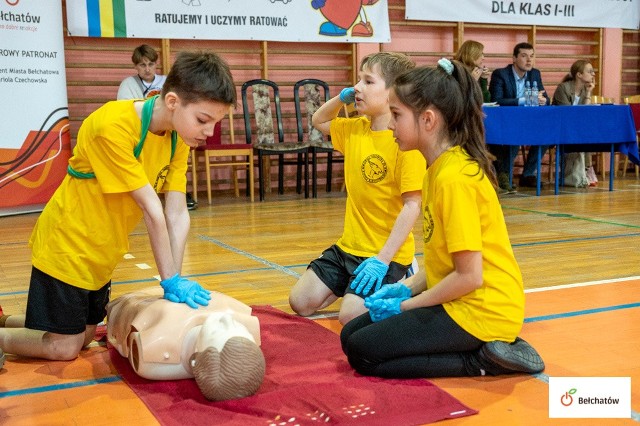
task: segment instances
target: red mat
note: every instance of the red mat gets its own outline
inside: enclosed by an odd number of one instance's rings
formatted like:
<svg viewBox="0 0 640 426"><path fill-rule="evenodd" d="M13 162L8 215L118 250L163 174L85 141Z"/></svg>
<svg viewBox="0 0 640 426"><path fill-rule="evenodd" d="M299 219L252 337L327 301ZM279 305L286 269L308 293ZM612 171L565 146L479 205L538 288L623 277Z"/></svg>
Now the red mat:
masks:
<svg viewBox="0 0 640 426"><path fill-rule="evenodd" d="M152 381L144 379L135 374L125 358L121 357L115 349L110 348L111 360L124 380L147 406L162 425L203 424L228 425L338 425L346 424L363 425L414 425L477 414L476 410L470 409L441 389L426 380L391 380L360 376L350 367L340 347L339 336L310 320L287 314L270 307L253 307L253 313L260 319L262 344L267 366L264 382L256 394L248 398L219 402L208 402L201 394L194 380Z"/></svg>

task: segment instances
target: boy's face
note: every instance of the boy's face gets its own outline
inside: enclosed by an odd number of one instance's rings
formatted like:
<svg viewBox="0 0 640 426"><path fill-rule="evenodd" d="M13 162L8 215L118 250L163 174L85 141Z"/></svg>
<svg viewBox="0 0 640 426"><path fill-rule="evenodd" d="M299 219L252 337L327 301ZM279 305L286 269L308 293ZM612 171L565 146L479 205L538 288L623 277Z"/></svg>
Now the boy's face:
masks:
<svg viewBox="0 0 640 426"><path fill-rule="evenodd" d="M146 58L142 58L142 61L135 65L135 68L140 78L146 82L149 83L153 82L156 72L156 62L151 61Z"/></svg>
<svg viewBox="0 0 640 426"><path fill-rule="evenodd" d="M359 74L359 80L355 87L355 107L360 114L372 116L376 116L388 113L388 101L389 91L386 87L385 81L380 74L380 66L376 64L372 67L366 67L361 70Z"/></svg>
<svg viewBox="0 0 640 426"><path fill-rule="evenodd" d="M175 100L171 105L173 112L173 116L172 120L174 128L187 145L193 148L205 144L207 138L213 135L216 123L223 119L229 110L229 105L224 104L219 102L202 100L194 103L185 104L176 94Z"/></svg>

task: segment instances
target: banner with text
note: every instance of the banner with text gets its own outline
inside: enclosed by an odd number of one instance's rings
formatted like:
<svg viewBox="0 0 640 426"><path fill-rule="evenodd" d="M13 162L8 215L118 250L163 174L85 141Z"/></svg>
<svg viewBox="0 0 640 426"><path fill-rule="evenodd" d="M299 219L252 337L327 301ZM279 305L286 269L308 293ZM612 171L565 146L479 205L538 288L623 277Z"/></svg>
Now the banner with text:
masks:
<svg viewBox="0 0 640 426"><path fill-rule="evenodd" d="M59 1L25 0L0 0L0 91L2 98L0 105L0 203L0 214L21 211L15 207L39 205L47 202L65 175L70 152L70 141L68 129L68 113L61 6Z"/></svg>
<svg viewBox="0 0 640 426"><path fill-rule="evenodd" d="M295 0L80 0L66 0L68 35L77 36L181 39L294 41L299 42L390 42L390 35L387 0L315 0L302 2Z"/></svg>
<svg viewBox="0 0 640 426"><path fill-rule="evenodd" d="M505 24L539 25L556 26L640 29L640 0L605 0L521 1L460 0L454 2L437 0L406 0L406 20L468 22Z"/></svg>

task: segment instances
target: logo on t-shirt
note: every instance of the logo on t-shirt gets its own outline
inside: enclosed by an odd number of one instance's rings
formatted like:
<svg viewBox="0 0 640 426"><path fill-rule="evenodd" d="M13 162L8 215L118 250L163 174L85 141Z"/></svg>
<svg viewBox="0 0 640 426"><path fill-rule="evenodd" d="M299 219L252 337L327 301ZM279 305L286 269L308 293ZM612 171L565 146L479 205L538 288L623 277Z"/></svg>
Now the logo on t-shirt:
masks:
<svg viewBox="0 0 640 426"><path fill-rule="evenodd" d="M423 237L424 243L428 243L433 235L434 227L434 221L432 216L430 212L429 206L427 205L424 210L423 225Z"/></svg>
<svg viewBox="0 0 640 426"><path fill-rule="evenodd" d="M167 165L161 169L157 176L154 184L153 187L156 193L159 193L162 189L167 177L169 170L169 166Z"/></svg>
<svg viewBox="0 0 640 426"><path fill-rule="evenodd" d="M161 93L161 89L151 89L145 94L145 98L147 99L156 95L160 95Z"/></svg>
<svg viewBox="0 0 640 426"><path fill-rule="evenodd" d="M373 154L366 157L361 166L361 170L363 178L369 183L376 183L382 181L386 177L387 173L387 166L385 161L379 154Z"/></svg>

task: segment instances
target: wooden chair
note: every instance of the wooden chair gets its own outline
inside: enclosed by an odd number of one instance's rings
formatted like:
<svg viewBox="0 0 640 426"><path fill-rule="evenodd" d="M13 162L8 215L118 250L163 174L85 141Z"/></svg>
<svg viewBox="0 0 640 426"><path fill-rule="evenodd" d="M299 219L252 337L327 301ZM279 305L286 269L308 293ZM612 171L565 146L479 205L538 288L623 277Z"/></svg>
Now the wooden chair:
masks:
<svg viewBox="0 0 640 426"><path fill-rule="evenodd" d="M311 162L312 168L311 178L312 184L312 194L313 198L317 198L317 177L318 153L327 153L326 191L331 192L333 162L344 162L344 158L333 147L330 138L325 136L318 130L313 127L311 123L312 117L315 112L320 106L331 98L328 84L322 80L314 79L304 79L294 83L294 98L297 128L298 142L303 143L306 139L310 144L310 148L312 156ZM299 95L302 90L304 94L304 98Z"/></svg>
<svg viewBox="0 0 640 426"><path fill-rule="evenodd" d="M208 138L206 144L191 150L191 157L192 185L193 197L197 202L198 182L198 174L197 170L198 162L198 153L204 153L204 162L208 200L210 205L212 201L211 176L211 167L230 167L234 185L235 196L239 198L239 193L237 172L242 169L246 170L246 177L247 191L250 197L252 203L254 200L254 157L253 146L250 144L235 144L235 138L233 122L233 110L230 106L228 115L230 132L229 137L229 143L223 143L222 139L221 122L217 123L214 131L214 135Z"/></svg>
<svg viewBox="0 0 640 426"><path fill-rule="evenodd" d="M634 120L636 124L637 136L638 143L640 144L640 111L635 107L632 109ZM627 96L623 98L624 103L628 105L635 104L640 104L640 94L638 95ZM628 166L628 157L625 157L624 161L623 166L622 176L625 177ZM636 178L640 178L640 167L637 165L634 166Z"/></svg>
<svg viewBox="0 0 640 426"><path fill-rule="evenodd" d="M246 82L242 85L241 90L245 128L246 143L252 145L254 150L258 155L259 185L260 202L264 200L265 194L265 188L270 184L270 156L278 156L278 189L280 194L284 194L284 164L297 164L296 185L297 193L301 192L302 175L304 171L305 198L309 197L308 178L308 155L310 151L310 144L306 142L285 142L279 91L279 87L275 82L264 79L255 79ZM284 158L286 154L297 154L297 159L293 163ZM275 124L273 119L275 111Z"/></svg>

